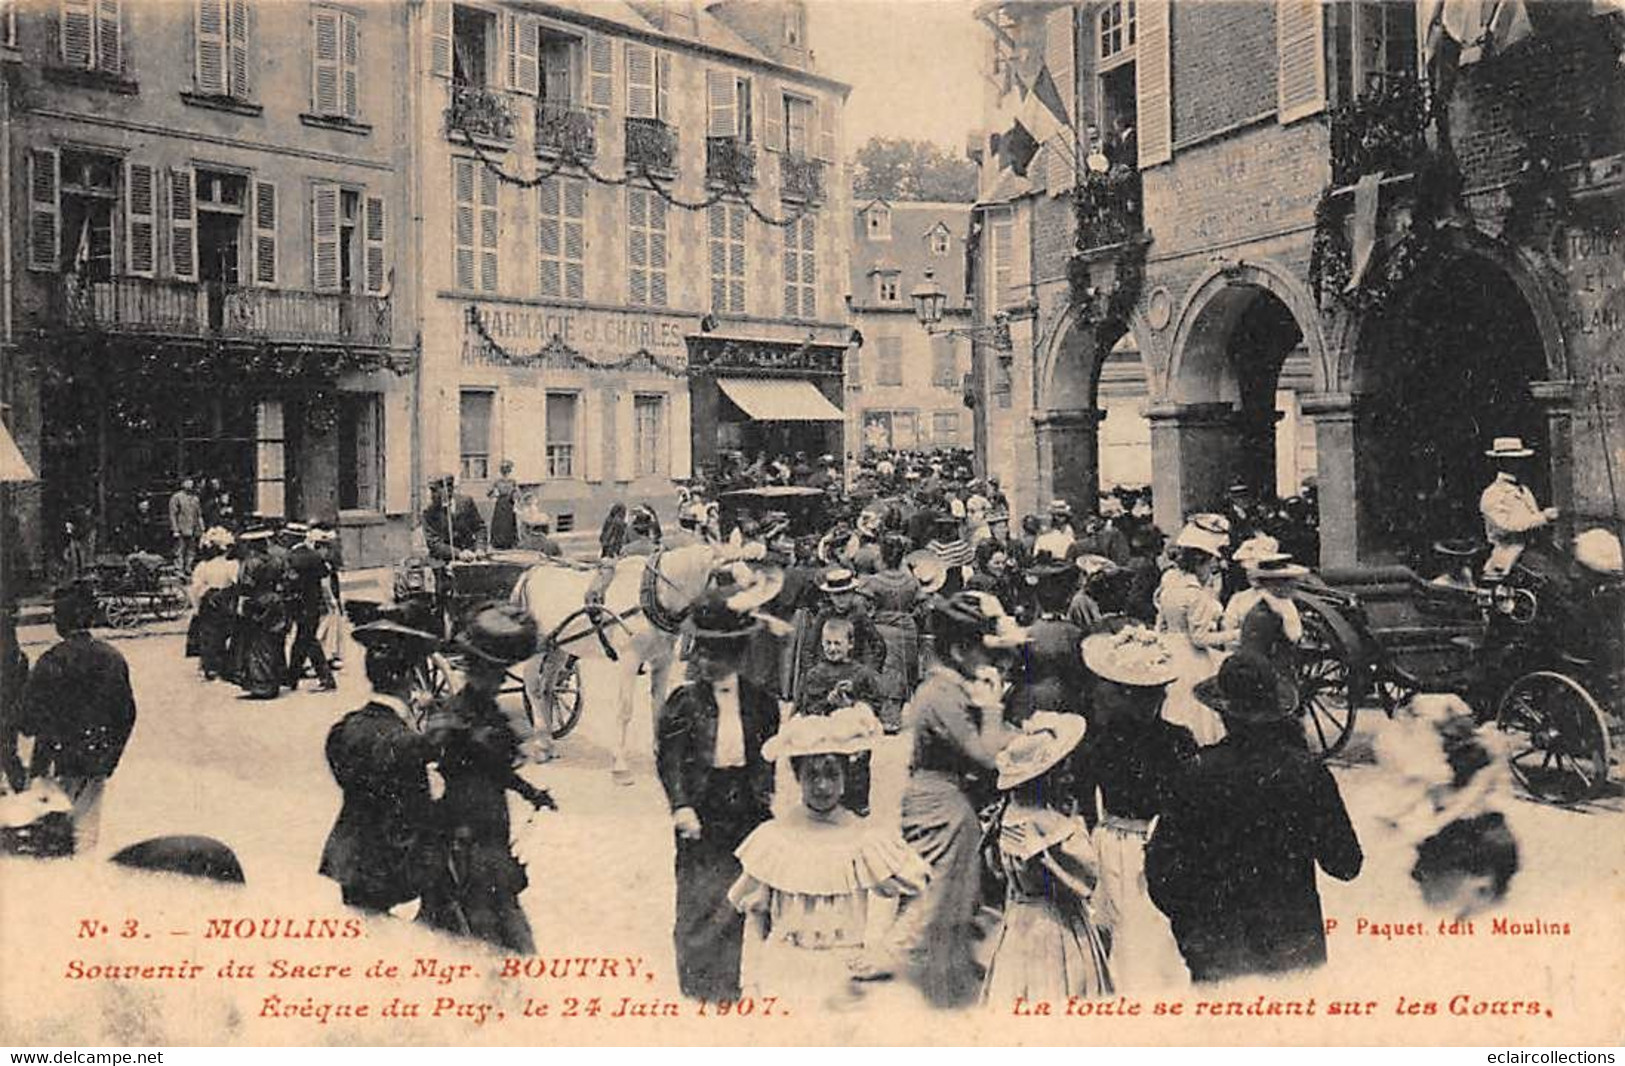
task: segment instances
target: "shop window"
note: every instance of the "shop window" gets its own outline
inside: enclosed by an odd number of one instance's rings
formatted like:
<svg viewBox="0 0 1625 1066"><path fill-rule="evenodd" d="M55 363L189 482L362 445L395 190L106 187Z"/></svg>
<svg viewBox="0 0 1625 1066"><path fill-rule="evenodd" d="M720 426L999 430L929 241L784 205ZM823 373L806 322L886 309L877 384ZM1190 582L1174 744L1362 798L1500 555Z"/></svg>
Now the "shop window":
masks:
<svg viewBox="0 0 1625 1066"><path fill-rule="evenodd" d="M283 404L279 401L269 400L258 403L256 414L254 514L272 517L286 516L286 446Z"/></svg>
<svg viewBox="0 0 1625 1066"><path fill-rule="evenodd" d="M577 414L579 399L578 394L549 392L546 397L546 454L547 474L548 478L573 478L578 476L576 457L578 434Z"/></svg>
<svg viewBox="0 0 1625 1066"><path fill-rule="evenodd" d="M381 393L340 393L338 417L338 495L340 510L380 511L383 461L383 421Z"/></svg>
<svg viewBox="0 0 1625 1066"><path fill-rule="evenodd" d="M880 386L902 386L903 380L901 338L894 336L877 338L876 384Z"/></svg>
<svg viewBox="0 0 1625 1066"><path fill-rule="evenodd" d="M463 390L460 395L459 449L460 455L460 477L465 480L484 480L490 478L494 403L495 393L484 390Z"/></svg>
<svg viewBox="0 0 1625 1066"><path fill-rule="evenodd" d="M665 474L667 465L666 458L670 443L667 437L665 411L665 396L660 394L639 394L634 399L635 471L638 476Z"/></svg>
<svg viewBox="0 0 1625 1066"><path fill-rule="evenodd" d="M937 411L932 414L932 437L933 443L939 446L948 446L957 445L959 438L960 414L955 411Z"/></svg>

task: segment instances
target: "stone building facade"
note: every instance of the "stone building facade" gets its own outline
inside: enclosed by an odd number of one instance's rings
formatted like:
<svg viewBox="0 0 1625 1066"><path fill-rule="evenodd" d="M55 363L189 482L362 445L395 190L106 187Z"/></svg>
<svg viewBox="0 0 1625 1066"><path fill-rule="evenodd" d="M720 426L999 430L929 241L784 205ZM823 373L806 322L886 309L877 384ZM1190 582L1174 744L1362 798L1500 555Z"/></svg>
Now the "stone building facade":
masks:
<svg viewBox="0 0 1625 1066"><path fill-rule="evenodd" d="M470 496L483 500L504 459L563 531L594 529L614 502L671 503L681 482L723 450L765 447L770 422L787 436L812 432L816 448L840 447L840 372L849 336L843 305L849 208L839 165L840 117L847 88L815 72L800 3L437 3L412 8L414 188L421 201L423 256L413 282L424 310L421 454L424 473L456 472ZM804 389L827 399L828 421L803 421Z"/></svg>
<svg viewBox="0 0 1625 1066"><path fill-rule="evenodd" d="M965 381L970 369L970 341L947 332L969 324L971 310L965 283L965 246L971 205L875 200L854 212L849 303L853 325L864 337L859 358L849 358L847 373L847 439L853 452L862 448L905 449L970 447L973 442L971 411L965 405ZM933 334L918 322L910 295L928 276L946 294L942 321Z"/></svg>
<svg viewBox="0 0 1625 1066"><path fill-rule="evenodd" d="M96 553L165 545L165 502L183 477L219 479L237 513L339 522L351 561L379 560L405 551L412 502L413 308L396 290L397 223L409 216L401 163L405 8L307 3L252 5L236 0L67 2L6 4L6 29L19 63L7 66L8 311L13 317L6 376L11 427L42 480L14 494L30 570L49 574L71 519Z"/></svg>
<svg viewBox="0 0 1625 1066"><path fill-rule="evenodd" d="M1047 145L1020 180L989 156L982 217L1013 217L1009 252L1027 284L1001 294L990 291L1001 253L982 223L978 286L994 299L978 313L1012 315L1012 351L981 360L978 388L993 400L982 441L989 468L1032 469L1031 499L1053 492L1093 493L1097 466L1098 381L1105 356L1129 333L1146 366L1157 521L1167 530L1217 502L1234 479L1274 480L1282 420L1273 401L1296 360L1303 380L1299 410L1312 425L1325 564L1421 563L1434 539L1479 533L1475 502L1490 473L1481 454L1495 436L1521 436L1541 451L1535 489L1579 526L1617 521L1622 407L1619 330L1621 161L1620 16L1589 5L1528 5L1525 35L1431 45L1422 11L1412 4L1142 2L1045 6L1042 31L1014 32L1033 9L1014 6L999 42L1042 39L1049 67L1071 91L1079 130L1132 131L1132 181L1090 179L1084 157L1056 168Z"/></svg>

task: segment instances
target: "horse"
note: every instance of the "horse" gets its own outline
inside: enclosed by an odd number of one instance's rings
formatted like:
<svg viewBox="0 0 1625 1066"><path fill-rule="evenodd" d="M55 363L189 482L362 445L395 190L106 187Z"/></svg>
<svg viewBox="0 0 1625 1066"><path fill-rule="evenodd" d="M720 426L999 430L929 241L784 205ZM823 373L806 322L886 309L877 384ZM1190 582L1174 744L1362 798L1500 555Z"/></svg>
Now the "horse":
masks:
<svg viewBox="0 0 1625 1066"><path fill-rule="evenodd" d="M617 781L630 784L627 750L633 703L633 683L642 666L649 666L653 699L658 703L667 693L671 668L677 657L681 624L692 605L709 589L715 568L738 557L739 551L726 545L694 544L642 556L623 557L610 564L607 585L603 568L554 560L542 561L519 576L510 598L534 618L544 638L542 653L526 663L521 671L526 695L543 720L537 723L536 740L544 747L551 744L551 680L573 657L613 662L616 668L618 717L612 771Z"/></svg>

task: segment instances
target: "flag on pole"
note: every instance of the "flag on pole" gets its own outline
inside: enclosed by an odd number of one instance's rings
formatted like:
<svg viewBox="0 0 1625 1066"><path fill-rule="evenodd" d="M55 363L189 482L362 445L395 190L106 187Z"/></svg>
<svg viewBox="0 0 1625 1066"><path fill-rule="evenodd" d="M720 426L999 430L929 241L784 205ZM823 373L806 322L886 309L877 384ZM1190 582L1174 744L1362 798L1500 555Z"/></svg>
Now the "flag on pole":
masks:
<svg viewBox="0 0 1625 1066"><path fill-rule="evenodd" d="M1008 131L1000 137L999 154L1001 166L1012 171L1019 176L1026 177L1028 168L1039 147L1040 143L1018 117L1012 124Z"/></svg>
<svg viewBox="0 0 1625 1066"><path fill-rule="evenodd" d="M1063 128L1070 129L1073 124L1058 86L1047 65L1040 69L1038 76L1033 87L1033 95L1049 112Z"/></svg>

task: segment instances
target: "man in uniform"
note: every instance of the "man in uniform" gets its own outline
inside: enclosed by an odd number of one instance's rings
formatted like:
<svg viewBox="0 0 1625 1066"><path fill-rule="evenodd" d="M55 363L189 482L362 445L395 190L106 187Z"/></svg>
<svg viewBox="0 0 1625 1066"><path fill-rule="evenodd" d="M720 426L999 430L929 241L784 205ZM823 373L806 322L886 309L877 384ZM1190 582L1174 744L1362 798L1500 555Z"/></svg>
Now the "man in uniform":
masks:
<svg viewBox="0 0 1625 1066"><path fill-rule="evenodd" d="M194 481L187 477L168 501L168 520L174 543L175 559L183 574L190 574L195 557L198 540L204 530L201 502L195 491Z"/></svg>
<svg viewBox="0 0 1625 1066"><path fill-rule="evenodd" d="M1497 437L1485 455L1495 462L1497 469L1496 477L1484 490L1480 499L1480 509L1485 525L1485 535L1492 547L1482 575L1489 581L1500 581L1508 575L1526 545L1529 534L1555 520L1558 514L1555 508L1540 508L1533 494L1520 478L1526 462L1535 453L1516 437Z"/></svg>

